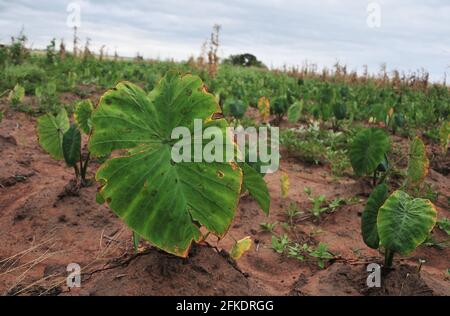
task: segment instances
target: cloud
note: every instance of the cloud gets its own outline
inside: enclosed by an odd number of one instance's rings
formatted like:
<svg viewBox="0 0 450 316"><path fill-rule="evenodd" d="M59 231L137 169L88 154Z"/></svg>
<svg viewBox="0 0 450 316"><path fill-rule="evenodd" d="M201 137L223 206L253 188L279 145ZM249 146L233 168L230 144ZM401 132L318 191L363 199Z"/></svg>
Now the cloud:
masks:
<svg viewBox="0 0 450 316"><path fill-rule="evenodd" d="M300 65L306 60L321 67L330 67L337 61L347 64L350 69L361 69L363 65L368 65L371 71L376 72L382 63L386 63L389 69L412 71L422 68L429 70L434 80L440 80L450 64L450 4L443 0L420 1L392 0L376 0L381 9L381 28L370 28L367 24L367 7L370 1L352 0L328 0L314 1L292 0L193 0L187 1L181 0L91 1L77 1L81 6L81 25L78 36L84 41L89 36L94 50L105 44L110 54L116 49L120 55L134 56L138 52L149 58L172 58L180 60L199 53L201 45L209 35L212 25L216 23L222 25L220 54L224 57L232 53L250 52L262 59L266 64L275 66L290 65ZM12 1L0 0L0 41L7 41L11 35L17 34L22 26L34 47L44 48L53 37L62 38L70 45L74 31L66 25L68 1L44 0L39 1L25 0Z"/></svg>

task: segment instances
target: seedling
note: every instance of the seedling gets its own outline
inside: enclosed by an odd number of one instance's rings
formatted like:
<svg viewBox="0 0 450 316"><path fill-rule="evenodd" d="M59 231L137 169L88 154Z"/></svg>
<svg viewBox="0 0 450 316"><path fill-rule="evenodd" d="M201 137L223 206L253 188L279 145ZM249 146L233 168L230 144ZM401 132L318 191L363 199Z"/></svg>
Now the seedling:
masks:
<svg viewBox="0 0 450 316"><path fill-rule="evenodd" d="M347 203L347 201L345 199L337 197L338 198L333 199L329 204L328 207L331 212L333 212L342 205Z"/></svg>
<svg viewBox="0 0 450 316"><path fill-rule="evenodd" d="M334 258L334 255L328 251L328 246L324 243L319 243L315 250L313 250L310 254L310 256L317 258L317 262L319 267L323 269L325 267L325 263L329 260Z"/></svg>
<svg viewBox="0 0 450 316"><path fill-rule="evenodd" d="M297 203L293 202L291 202L286 210L286 214L288 218L288 222L292 227L294 218L304 213L298 209Z"/></svg>
<svg viewBox="0 0 450 316"><path fill-rule="evenodd" d="M272 223L260 223L260 227L265 231L268 232L273 233L275 229L278 224L278 222L274 222Z"/></svg>
<svg viewBox="0 0 450 316"><path fill-rule="evenodd" d="M307 256L313 251L313 248L306 243L302 245L296 243L293 245L288 246L288 257L294 258L301 261L304 261Z"/></svg>
<svg viewBox="0 0 450 316"><path fill-rule="evenodd" d="M60 110L56 116L49 114L42 116L38 119L38 132L39 142L43 148L49 153L51 157L57 160L64 160L68 166L73 168L77 181L80 181L81 186L88 186L91 182L86 178L90 155L89 151L85 156L82 152L82 147L81 130L90 137L92 129L90 119L93 108L91 101L82 101L77 106L75 116L76 123L70 124L69 118L64 108Z"/></svg>
<svg viewBox="0 0 450 316"><path fill-rule="evenodd" d="M286 250L286 248L290 242L289 237L285 234L279 237L278 237L274 235L272 237L272 249L278 253L281 254Z"/></svg>
<svg viewBox="0 0 450 316"><path fill-rule="evenodd" d="M319 218L321 214L325 212L329 209L327 206L323 206L326 201L326 199L325 195L321 195L315 196L312 195L312 191L309 187L305 187L303 191L307 194L308 198L312 203L312 207L310 210L311 214L317 218Z"/></svg>

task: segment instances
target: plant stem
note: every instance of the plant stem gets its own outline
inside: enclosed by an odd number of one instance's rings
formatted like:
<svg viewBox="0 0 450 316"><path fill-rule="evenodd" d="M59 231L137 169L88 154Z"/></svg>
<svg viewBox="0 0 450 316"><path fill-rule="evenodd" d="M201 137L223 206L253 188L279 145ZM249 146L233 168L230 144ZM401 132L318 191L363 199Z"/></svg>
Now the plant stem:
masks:
<svg viewBox="0 0 450 316"><path fill-rule="evenodd" d="M392 266L394 254L394 251L392 251L388 249L386 249L385 252L385 266L386 268L390 268Z"/></svg>
<svg viewBox="0 0 450 316"><path fill-rule="evenodd" d="M377 183L377 172L375 169L373 176L373 186L375 187Z"/></svg>
<svg viewBox="0 0 450 316"><path fill-rule="evenodd" d="M80 160L81 168L81 178L84 186L86 183L86 177L87 169L90 158L90 153L88 152L86 159L83 165L82 160Z"/></svg>
<svg viewBox="0 0 450 316"><path fill-rule="evenodd" d="M77 180L79 177L79 170L77 165L75 163L73 167L74 169Z"/></svg>

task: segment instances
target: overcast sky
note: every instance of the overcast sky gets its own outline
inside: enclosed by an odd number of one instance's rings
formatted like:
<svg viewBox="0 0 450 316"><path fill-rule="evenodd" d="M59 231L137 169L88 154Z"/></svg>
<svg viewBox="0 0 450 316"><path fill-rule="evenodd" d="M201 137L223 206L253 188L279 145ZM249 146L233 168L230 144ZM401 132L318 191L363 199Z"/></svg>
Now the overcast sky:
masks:
<svg viewBox="0 0 450 316"><path fill-rule="evenodd" d="M163 58L186 59L190 56L199 54L201 45L209 35L212 26L216 23L222 25L220 56L225 57L230 54L248 52L255 55L269 66L300 65L306 60L321 67L331 66L337 61L347 64L349 68L361 70L363 65L368 65L371 72L377 72L381 63L386 63L389 69L395 68L406 71L424 68L430 72L434 81L441 81L445 72L450 72L450 0L381 0L377 1L357 0L318 0L314 1L290 0L119 0L82 1L40 0L0 0L0 42L8 42L10 36L18 33L23 26L33 48L44 48L53 37L64 38L70 49L73 31L67 23L68 16L74 13L68 5L77 2L81 10L79 36L84 41L88 36L92 41L92 48L97 49L104 44L112 55L115 50L122 56L135 56L137 52L147 58Z"/></svg>

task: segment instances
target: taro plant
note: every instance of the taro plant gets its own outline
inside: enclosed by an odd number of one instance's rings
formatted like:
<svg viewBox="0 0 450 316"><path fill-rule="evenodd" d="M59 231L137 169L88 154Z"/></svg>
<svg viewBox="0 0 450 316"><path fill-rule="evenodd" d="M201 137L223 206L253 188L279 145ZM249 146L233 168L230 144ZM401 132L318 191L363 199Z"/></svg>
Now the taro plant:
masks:
<svg viewBox="0 0 450 316"><path fill-rule="evenodd" d="M84 154L82 150L82 132L90 137L92 131L91 116L93 109L92 103L88 100L79 102L76 108L74 118L76 123L70 123L69 116L63 107L56 116L49 114L42 116L38 119L38 134L39 142L43 149L49 153L51 157L57 160L64 160L68 166L74 169L76 180L83 186L90 185L86 176L91 153Z"/></svg>
<svg viewBox="0 0 450 316"><path fill-rule="evenodd" d="M378 173L387 171L388 167L387 153L390 148L390 143L388 135L383 130L376 128L367 128L369 129L364 129L357 133L350 147L349 154L350 161L354 171L357 176L362 176L370 174L373 174L373 182L375 187L377 180Z"/></svg>
<svg viewBox="0 0 450 316"><path fill-rule="evenodd" d="M242 119L249 105L245 103L241 100L229 99L224 103L223 107L223 111L224 115L228 116L232 116L237 119Z"/></svg>
<svg viewBox="0 0 450 316"><path fill-rule="evenodd" d="M285 96L281 96L274 98L270 108L271 113L276 115L277 117L277 121L279 124L282 120L283 116L287 113L289 105L288 98Z"/></svg>
<svg viewBox="0 0 450 316"><path fill-rule="evenodd" d="M387 184L383 183L377 186L371 194L368 200L362 215L362 222L361 227L363 239L367 246L374 249L384 248L385 258L385 266L388 268L392 266L393 257L395 253L399 253L403 255L407 255L413 251L417 247L428 239L429 234L435 225L437 218L437 212L432 202L428 199L416 198L408 194L404 190L415 193L420 187L428 173L429 163L426 153L425 146L419 137L417 137L411 141L409 152L409 157L407 173L405 181L401 188L389 195L389 189Z"/></svg>
<svg viewBox="0 0 450 316"><path fill-rule="evenodd" d="M387 184L382 184L377 186L370 196L367 203L362 216L362 227L361 225L363 239L367 246L374 249L383 248L385 257L385 268L391 268L395 254L408 255L424 242L435 225L437 218L437 212L433 204L428 200L416 198L412 197L405 192L400 190L395 191L389 196Z"/></svg>
<svg viewBox="0 0 450 316"><path fill-rule="evenodd" d="M339 127L339 122L343 120L347 117L347 106L345 102L341 101L339 102L334 102L332 106L332 108L334 119L332 120L333 128L336 129Z"/></svg>
<svg viewBox="0 0 450 316"><path fill-rule="evenodd" d="M267 187L261 175L245 163L235 163L227 160L208 162L201 159L197 162L173 160L172 153L178 140L172 138L173 129L181 126L194 146L204 141L195 137L194 120L202 120L202 128L214 127L223 132L228 125L225 119L221 118L221 110L214 96L206 92L200 78L190 75L181 76L174 72L168 72L149 94L134 84L127 82L121 82L113 89L104 94L92 116L93 132L89 142L89 150L96 155L103 156L114 152L115 156L102 164L96 174L96 179L101 185L97 197L99 203L106 203L135 233L157 247L169 253L183 257L187 256L192 243L202 241L209 233L221 238L226 234L235 215L242 188L247 189L250 195L254 197L265 213L269 212L269 197ZM229 133L219 133L224 141L232 137Z"/></svg>

